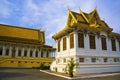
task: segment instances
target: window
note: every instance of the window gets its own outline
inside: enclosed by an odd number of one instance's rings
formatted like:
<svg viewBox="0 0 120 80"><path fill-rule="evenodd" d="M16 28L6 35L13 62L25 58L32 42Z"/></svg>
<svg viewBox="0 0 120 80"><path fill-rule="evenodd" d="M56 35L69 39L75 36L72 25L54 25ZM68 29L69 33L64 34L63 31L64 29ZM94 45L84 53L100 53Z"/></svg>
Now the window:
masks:
<svg viewBox="0 0 120 80"><path fill-rule="evenodd" d="M63 40L63 50L66 50L66 37L64 37Z"/></svg>
<svg viewBox="0 0 120 80"><path fill-rule="evenodd" d="M24 54L24 56L27 56L27 51L25 49Z"/></svg>
<svg viewBox="0 0 120 80"><path fill-rule="evenodd" d="M9 49L6 49L6 55L9 55Z"/></svg>
<svg viewBox="0 0 120 80"><path fill-rule="evenodd" d="M30 51L30 57L32 57L32 51Z"/></svg>
<svg viewBox="0 0 120 80"><path fill-rule="evenodd" d="M21 50L18 50L18 56L21 56Z"/></svg>
<svg viewBox="0 0 120 80"><path fill-rule="evenodd" d="M84 58L79 58L79 62L84 62Z"/></svg>
<svg viewBox="0 0 120 80"><path fill-rule="evenodd" d="M96 62L96 58L92 58L92 62Z"/></svg>
<svg viewBox="0 0 120 80"><path fill-rule="evenodd" d="M78 33L78 47L80 48L84 48L84 34L82 33Z"/></svg>
<svg viewBox="0 0 120 80"><path fill-rule="evenodd" d="M112 51L116 51L116 46L115 39L111 39L111 41Z"/></svg>
<svg viewBox="0 0 120 80"><path fill-rule="evenodd" d="M71 34L70 37L70 48L74 48L74 34Z"/></svg>
<svg viewBox="0 0 120 80"><path fill-rule="evenodd" d="M95 38L95 36L93 35L89 35L90 48L91 49L96 49Z"/></svg>
<svg viewBox="0 0 120 80"><path fill-rule="evenodd" d="M35 57L38 57L38 51L36 51Z"/></svg>
<svg viewBox="0 0 120 80"><path fill-rule="evenodd" d="M2 55L2 48L0 48L0 55Z"/></svg>
<svg viewBox="0 0 120 80"><path fill-rule="evenodd" d="M58 46L57 49L59 53L60 51L60 40L58 40Z"/></svg>
<svg viewBox="0 0 120 80"><path fill-rule="evenodd" d="M103 50L107 50L106 39L105 37L101 37L102 49Z"/></svg>
<svg viewBox="0 0 120 80"><path fill-rule="evenodd" d="M104 62L107 62L107 58L104 58Z"/></svg>

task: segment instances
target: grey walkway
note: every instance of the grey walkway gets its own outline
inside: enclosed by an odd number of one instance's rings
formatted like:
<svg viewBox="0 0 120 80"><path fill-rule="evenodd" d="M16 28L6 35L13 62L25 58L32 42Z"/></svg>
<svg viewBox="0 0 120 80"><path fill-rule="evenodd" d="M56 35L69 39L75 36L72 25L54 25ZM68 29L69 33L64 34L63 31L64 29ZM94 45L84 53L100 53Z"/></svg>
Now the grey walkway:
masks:
<svg viewBox="0 0 120 80"><path fill-rule="evenodd" d="M18 69L4 68L0 68L0 80L69 80L67 79L66 79L59 77L48 74L41 72L37 69Z"/></svg>

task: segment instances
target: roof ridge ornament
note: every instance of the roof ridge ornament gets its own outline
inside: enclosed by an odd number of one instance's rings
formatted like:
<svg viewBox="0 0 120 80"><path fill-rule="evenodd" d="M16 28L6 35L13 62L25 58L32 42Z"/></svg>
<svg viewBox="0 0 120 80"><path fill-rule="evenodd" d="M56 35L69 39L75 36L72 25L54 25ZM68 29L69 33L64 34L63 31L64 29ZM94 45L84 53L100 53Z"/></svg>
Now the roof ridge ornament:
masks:
<svg viewBox="0 0 120 80"><path fill-rule="evenodd" d="M80 13L84 18L87 22L88 24L89 22L89 21L85 15L84 14L83 12L79 7Z"/></svg>

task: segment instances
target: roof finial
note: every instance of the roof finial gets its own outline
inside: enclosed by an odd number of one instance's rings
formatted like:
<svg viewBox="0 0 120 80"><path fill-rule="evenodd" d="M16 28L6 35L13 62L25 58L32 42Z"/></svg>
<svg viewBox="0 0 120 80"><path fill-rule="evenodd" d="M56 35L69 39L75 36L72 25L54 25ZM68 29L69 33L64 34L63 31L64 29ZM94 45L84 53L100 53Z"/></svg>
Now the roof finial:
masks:
<svg viewBox="0 0 120 80"><path fill-rule="evenodd" d="M82 11L80 8L81 7L79 7L80 14Z"/></svg>
<svg viewBox="0 0 120 80"><path fill-rule="evenodd" d="M94 9L95 10L97 10L97 4Z"/></svg>
<svg viewBox="0 0 120 80"><path fill-rule="evenodd" d="M67 8L68 8L68 11L70 11L69 5Z"/></svg>

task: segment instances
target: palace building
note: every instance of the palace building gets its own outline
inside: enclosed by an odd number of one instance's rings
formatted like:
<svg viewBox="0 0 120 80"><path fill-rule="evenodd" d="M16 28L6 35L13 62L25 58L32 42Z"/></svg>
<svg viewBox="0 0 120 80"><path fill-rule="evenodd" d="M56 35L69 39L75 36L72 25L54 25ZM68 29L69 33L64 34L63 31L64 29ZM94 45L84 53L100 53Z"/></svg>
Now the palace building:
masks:
<svg viewBox="0 0 120 80"><path fill-rule="evenodd" d="M16 26L1 24L0 25L0 67L32 67L39 66L41 62L42 63L45 63L45 65L50 65L53 60L54 60L55 54L56 49L51 46L45 45L45 38L44 31L42 31L38 29L25 28Z"/></svg>
<svg viewBox="0 0 120 80"><path fill-rule="evenodd" d="M51 70L65 73L66 71L66 69L67 61L72 59L76 61L75 62L79 63L79 66L75 67L74 71L78 74L96 73L107 72L113 72L120 71L120 34L112 31L113 29L109 27L105 21L101 20L99 15L96 9L95 9L89 13L86 13L80 10L80 13L77 13L70 10L68 10L68 17L67 22L65 28L53 35L53 39L56 41L57 45L57 50L56 59L51 65Z"/></svg>

